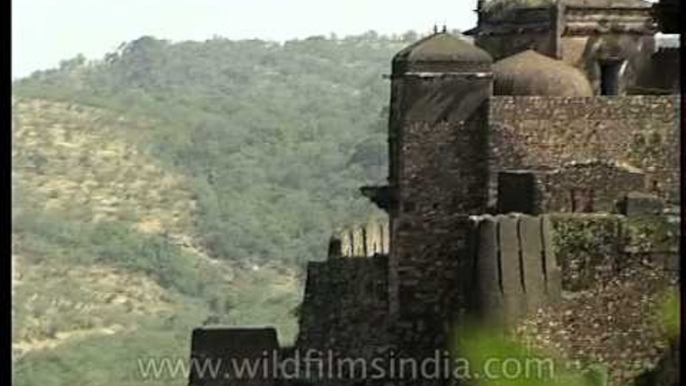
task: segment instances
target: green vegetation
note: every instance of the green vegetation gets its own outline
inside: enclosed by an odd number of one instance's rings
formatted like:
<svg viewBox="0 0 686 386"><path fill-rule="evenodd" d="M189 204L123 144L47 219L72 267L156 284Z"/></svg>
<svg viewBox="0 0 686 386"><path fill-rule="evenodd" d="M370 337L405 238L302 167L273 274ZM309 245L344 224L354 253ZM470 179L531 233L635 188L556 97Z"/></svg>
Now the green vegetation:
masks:
<svg viewBox="0 0 686 386"><path fill-rule="evenodd" d="M218 278L209 279L205 276L202 281L195 273L196 265L191 257L185 256L180 249L160 235L145 235L130 229L127 224L109 222L96 224L84 223L67 219L55 214L25 210L13 217L13 231L31 240L23 251L30 258L29 263L36 265L44 264L49 256L51 264L78 265L99 264L118 267L133 272L139 272L154 279L165 289L174 290L186 295L195 296L201 295L205 286L204 281L219 282Z"/></svg>
<svg viewBox="0 0 686 386"><path fill-rule="evenodd" d="M171 317L159 322L149 322L141 325L138 331L120 333L116 337L108 336L91 338L85 341L66 343L58 349L34 353L21 358L14 366L14 385L43 385L47 386L68 385L119 385L124 386L145 385L164 385L181 386L187 384L187 380L180 376L172 378L168 375L160 379L143 379L138 367L138 359L145 360L151 357L159 358L186 359L183 355L190 352L190 342L187 335L178 332L188 331L203 321L191 313L199 308L189 308L183 315Z"/></svg>
<svg viewBox="0 0 686 386"><path fill-rule="evenodd" d="M649 215L628 217L626 220L626 235L629 239L630 245L640 252L653 250L662 251L669 251L679 245L680 228L678 223L670 223L666 216Z"/></svg>
<svg viewBox="0 0 686 386"><path fill-rule="evenodd" d="M680 324L681 320L680 315L681 315L680 306L680 293L672 289L665 294L661 304L659 315L660 321L664 329L665 333L670 340L677 340L680 335Z"/></svg>
<svg viewBox="0 0 686 386"><path fill-rule="evenodd" d="M562 271L575 273L571 275L565 275L563 286L574 291L586 289L593 281L594 272L593 267L612 264L612 259L619 247L618 237L621 227L620 219L615 216L609 216L587 215L583 216L563 214L556 214L550 217L554 228L554 243L556 247L556 253L562 266Z"/></svg>
<svg viewBox="0 0 686 386"><path fill-rule="evenodd" d="M304 262L325 258L327 240L334 229L380 213L357 192L360 185L382 182L386 174L386 120L389 85L380 76L388 72L392 55L417 38L413 32L396 39L372 33L344 38L317 37L280 44L256 40L234 41L216 38L203 42L172 43L147 36L125 44L99 61L89 62L81 56L62 62L59 68L35 73L13 83L13 263L13 344L19 356L14 359L14 386L185 384L187 379L145 381L136 376L136 357L188 358L191 329L204 324L247 325L275 325L283 342L292 341L297 330L293 311L299 302Z"/></svg>
<svg viewBox="0 0 686 386"><path fill-rule="evenodd" d="M452 328L450 353L456 358L464 358L468 360L470 373L464 374L468 379L476 380L476 384L482 386L606 386L608 381L608 373L606 368L600 364L590 366L582 371L572 370L558 354L550 352L528 345L497 329L493 329L474 323L468 323ZM483 372L486 368L488 373Z"/></svg>
<svg viewBox="0 0 686 386"><path fill-rule="evenodd" d="M97 64L88 63L80 57L63 62L59 69L36 73L15 83L15 93L20 96L47 98L103 107L156 121L153 129L141 134L147 137L145 146L169 167L187 176L199 204L198 232L213 255L223 259L272 261L276 259L296 263L321 258L330 232L335 226L352 221L372 209L356 190L363 184L384 180L386 171L385 114L389 85L380 78L388 69L393 54L408 42L370 34L342 39L314 38L280 44L261 41L234 41L214 39L202 43L186 42L175 44L147 37L129 43Z"/></svg>

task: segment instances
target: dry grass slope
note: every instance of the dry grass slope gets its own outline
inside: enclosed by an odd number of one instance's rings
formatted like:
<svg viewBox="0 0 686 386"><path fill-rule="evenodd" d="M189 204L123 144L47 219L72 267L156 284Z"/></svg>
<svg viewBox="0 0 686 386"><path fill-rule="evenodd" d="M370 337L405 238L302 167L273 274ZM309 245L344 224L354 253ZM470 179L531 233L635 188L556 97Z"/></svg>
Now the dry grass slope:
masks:
<svg viewBox="0 0 686 386"><path fill-rule="evenodd" d="M12 134L13 190L22 192L21 203L12 207L15 212L29 208L58 213L63 212L78 213L83 221L96 222L117 220L131 223L139 232L158 233L166 232L187 245L194 245L191 223L194 207L190 192L184 187L182 178L166 172L131 142L146 127L99 109L40 100L14 99L12 105ZM158 314L172 309L173 303L158 284L143 275L107 267L93 266L67 266L50 261L33 264L25 255L29 241L21 234L13 234L12 273L13 311L14 315L13 348L20 355L33 350L52 348L69 339L99 334L111 334L124 329L133 328L141 316Z"/></svg>
<svg viewBox="0 0 686 386"><path fill-rule="evenodd" d="M13 182L31 193L32 202L48 210L64 210L70 207L88 208L91 221L123 220L132 222L142 232L157 233L168 232L182 238L193 237L188 235L195 206L189 190L185 188L183 178L167 172L133 142L145 135L146 126L114 115L104 110L41 100L16 99L13 104L12 140Z"/></svg>
<svg viewBox="0 0 686 386"><path fill-rule="evenodd" d="M44 100L12 98L12 189L23 194L13 202L13 212L18 213L27 209L77 219L85 223L117 222L131 225L132 229L143 234L164 234L190 256L198 257L197 266L210 266L230 283L234 275L232 267L209 258L198 245L193 227L195 204L190 190L185 187L183 176L168 172L152 157L143 150L147 126L139 121L131 121L105 110ZM23 234L12 232L12 288L14 321L13 340L14 353L21 356L31 351L54 348L66 342L95 335L106 335L134 329L144 320L171 314L182 305L180 299L143 274L96 264L84 266L51 260L51 256L33 257L32 240Z"/></svg>

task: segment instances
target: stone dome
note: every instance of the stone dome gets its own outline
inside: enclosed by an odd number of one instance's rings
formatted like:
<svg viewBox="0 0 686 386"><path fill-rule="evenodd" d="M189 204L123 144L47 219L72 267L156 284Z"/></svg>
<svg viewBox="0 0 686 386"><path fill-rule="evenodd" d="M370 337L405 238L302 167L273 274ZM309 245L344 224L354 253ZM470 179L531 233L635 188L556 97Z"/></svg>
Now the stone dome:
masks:
<svg viewBox="0 0 686 386"><path fill-rule="evenodd" d="M494 95L533 96L572 96L589 97L594 95L593 89L585 75L579 70L560 61L547 57L532 50L528 50L503 59L493 65L494 81Z"/></svg>
<svg viewBox="0 0 686 386"><path fill-rule="evenodd" d="M439 32L423 38L400 51L393 57L393 67L404 70L421 68L424 65L430 67L440 64L446 65L446 67L457 65L461 68L465 68L472 67L476 70L486 67L490 69L493 60L491 56L485 51L468 42L465 38L461 38L446 32Z"/></svg>
<svg viewBox="0 0 686 386"><path fill-rule="evenodd" d="M393 61L407 61L411 62L432 61L450 61L473 62L492 62L491 56L483 50L468 42L464 39L445 32L434 34L426 37L416 42L405 48L395 55Z"/></svg>

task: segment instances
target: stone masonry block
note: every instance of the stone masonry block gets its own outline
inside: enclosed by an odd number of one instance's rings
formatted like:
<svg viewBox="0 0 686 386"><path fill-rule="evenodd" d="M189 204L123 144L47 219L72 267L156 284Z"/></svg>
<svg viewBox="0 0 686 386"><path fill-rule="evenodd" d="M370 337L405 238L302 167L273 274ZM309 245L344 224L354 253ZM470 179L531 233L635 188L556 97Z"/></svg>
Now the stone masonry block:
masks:
<svg viewBox="0 0 686 386"><path fill-rule="evenodd" d="M498 216L501 275L501 282L505 304L504 309L507 321L513 321L523 315L526 310L526 300L521 276L522 268L520 262L520 246L517 229L519 220L517 216Z"/></svg>
<svg viewBox="0 0 686 386"><path fill-rule="evenodd" d="M549 302L556 302L561 300L562 286L562 273L561 268L557 261L553 235L554 230L549 216L545 215L541 217L541 230L545 268L545 273L547 297Z"/></svg>
<svg viewBox="0 0 686 386"><path fill-rule="evenodd" d="M541 237L541 229L540 218L528 216L521 216L519 224L519 235L522 248L522 257L524 276L524 284L527 300L527 311L531 313L535 312L540 307L545 304L546 296L546 286L543 265L543 249Z"/></svg>
<svg viewBox="0 0 686 386"><path fill-rule="evenodd" d="M492 217L486 216L480 220L478 231L479 235L479 245L476 260L476 279L477 289L475 294L477 307L481 317L485 320L500 320L502 312L503 300L500 286L498 257L497 221Z"/></svg>
<svg viewBox="0 0 686 386"><path fill-rule="evenodd" d="M658 214L662 213L664 209L664 203L656 196L638 192L631 192L626 195L621 205L620 211L627 216Z"/></svg>

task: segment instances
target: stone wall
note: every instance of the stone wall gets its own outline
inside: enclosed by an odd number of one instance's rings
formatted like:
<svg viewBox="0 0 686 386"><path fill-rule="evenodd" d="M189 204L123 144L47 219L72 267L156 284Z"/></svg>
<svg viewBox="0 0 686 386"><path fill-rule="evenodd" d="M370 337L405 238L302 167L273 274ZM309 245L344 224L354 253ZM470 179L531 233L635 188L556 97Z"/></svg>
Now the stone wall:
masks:
<svg viewBox="0 0 686 386"><path fill-rule="evenodd" d="M669 345L669 346L664 352L660 360L655 368L646 372L636 379L634 386L677 386L681 385L680 381L681 375L680 343L678 339L674 339Z"/></svg>
<svg viewBox="0 0 686 386"><path fill-rule="evenodd" d="M610 162L591 161L587 162L574 162L555 170L513 171L500 172L498 182L498 213L517 212L531 214L537 214L561 212L594 212L617 213L619 205L630 192L646 192L645 174L641 170Z"/></svg>
<svg viewBox="0 0 686 386"><path fill-rule="evenodd" d="M511 169L527 169L557 168L572 162L585 162L590 160L616 162L640 169L646 174L649 189L668 201L679 202L680 154L680 98L676 96L628 96L618 97L567 98L563 97L493 97L490 102L490 125L491 205L495 204L497 172Z"/></svg>
<svg viewBox="0 0 686 386"><path fill-rule="evenodd" d="M678 271L679 245L679 223L671 220L668 216L659 215L630 217L618 215L586 214L556 214L550 216L554 231L554 243L558 262L562 269L562 286L565 291L581 291L603 283L607 283L626 267L646 259L669 271Z"/></svg>
<svg viewBox="0 0 686 386"><path fill-rule="evenodd" d="M496 11L492 9L481 13L476 30L467 33L476 32L475 44L490 53L496 61L529 49L533 49L543 54L554 58L557 57L559 33L557 29L559 17L558 10L552 7L516 7L505 10Z"/></svg>
<svg viewBox="0 0 686 386"><path fill-rule="evenodd" d="M552 215L552 221L555 230L554 238L557 254L563 275L562 280L563 288L567 291L578 291L588 289L598 282L609 281L627 260L623 258L623 250L621 217L613 215Z"/></svg>
<svg viewBox="0 0 686 386"><path fill-rule="evenodd" d="M195 361L202 366L206 363L216 369L216 378L211 371L201 372L201 368L191 367L188 386L230 385L253 386L272 386L277 384L277 370L272 359L272 355L278 359L280 355L276 330L272 328L197 328L192 332L191 353L191 360ZM255 368L254 377L249 377L245 373L240 380L232 364L246 360ZM269 358L266 362L263 358ZM228 381L226 376L231 377Z"/></svg>
<svg viewBox="0 0 686 386"><path fill-rule="evenodd" d="M390 339L388 335L388 307L387 256L376 256L372 258L342 259L332 259L325 262L309 262L304 297L299 313L299 334L296 341L296 349L306 352L309 348L326 353L330 349L334 356L358 358L371 358L386 349Z"/></svg>
<svg viewBox="0 0 686 386"><path fill-rule="evenodd" d="M592 160L587 162L577 162L565 165L555 172L543 175L540 184L542 203L545 213L562 212L595 212L616 213L619 202L630 192L642 192L646 190L645 175L641 170L612 162L605 162Z"/></svg>
<svg viewBox="0 0 686 386"><path fill-rule="evenodd" d="M470 270L474 279L470 289L471 308L484 323L500 325L511 325L522 317L535 312L541 307L559 300L561 295L561 273L555 255L551 223L548 216L502 215L494 217L490 216L473 217L473 231L471 237Z"/></svg>

